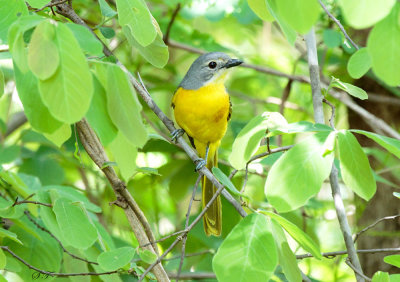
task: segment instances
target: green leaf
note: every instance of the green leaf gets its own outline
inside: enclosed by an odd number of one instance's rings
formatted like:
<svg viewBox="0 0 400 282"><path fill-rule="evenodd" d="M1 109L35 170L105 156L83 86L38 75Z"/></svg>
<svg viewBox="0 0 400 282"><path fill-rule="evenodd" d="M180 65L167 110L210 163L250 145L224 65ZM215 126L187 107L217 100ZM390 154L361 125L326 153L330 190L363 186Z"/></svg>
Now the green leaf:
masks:
<svg viewBox="0 0 400 282"><path fill-rule="evenodd" d="M114 37L115 36L115 32L114 29L113 29L109 27L99 27L99 29L102 34L105 38L110 39Z"/></svg>
<svg viewBox="0 0 400 282"><path fill-rule="evenodd" d="M14 161L20 154L20 146L17 145L5 146L0 145L0 164L10 163Z"/></svg>
<svg viewBox="0 0 400 282"><path fill-rule="evenodd" d="M102 56L103 54L103 46L101 42L85 27L84 26L72 23L67 23L66 25L73 33L79 44L84 51L89 54L94 55Z"/></svg>
<svg viewBox="0 0 400 282"><path fill-rule="evenodd" d="M391 13L386 18L375 25L369 35L367 43L368 52L371 58L372 66L373 71L378 77L391 86L396 86L400 84L400 68L397 67L400 65L400 52L398 52L398 46L400 46L400 28L398 21L399 4L396 4ZM380 5L380 1L376 4Z"/></svg>
<svg viewBox="0 0 400 282"><path fill-rule="evenodd" d="M24 244L18 239L18 238L16 234L10 231L0 227L0 238L2 238L6 237L22 245Z"/></svg>
<svg viewBox="0 0 400 282"><path fill-rule="evenodd" d="M18 94L21 101L24 107L24 111L27 118L32 127L37 131L47 133L51 133L58 129L63 124L57 120L52 116L47 108L43 103L40 97L38 86L38 81L36 77L29 71L23 74L14 62L14 72Z"/></svg>
<svg viewBox="0 0 400 282"><path fill-rule="evenodd" d="M357 79L361 77L366 74L371 67L371 58L368 52L368 48L361 48L353 54L350 58L348 62L347 67L348 72L351 77Z"/></svg>
<svg viewBox="0 0 400 282"><path fill-rule="evenodd" d="M298 227L296 225L279 215L268 211L259 211L262 213L270 217L278 222L280 226L282 226L290 235L294 240L296 240L303 249L311 253L315 258L320 259L322 258L321 252L319 246L305 233Z"/></svg>
<svg viewBox="0 0 400 282"><path fill-rule="evenodd" d="M64 252L63 257L63 267L65 268L65 272L70 273L85 273L89 272L87 263L81 260L76 259L72 257L68 254ZM79 276L77 277L72 276L68 277L68 280L72 282L90 282L92 277L88 276ZM72 253L75 254L80 253L78 250L74 249Z"/></svg>
<svg viewBox="0 0 400 282"><path fill-rule="evenodd" d="M156 37L157 33L156 27L153 23L153 19L155 21L143 0L117 0L116 2L118 14L118 20L121 27L129 29L130 33L140 45L144 47L148 45L153 42Z"/></svg>
<svg viewBox="0 0 400 282"><path fill-rule="evenodd" d="M281 114L274 112L266 112L262 114L257 116L250 120L248 124L240 131L235 140L232 147L232 151L229 157L229 161L235 169L243 169L246 165L246 164L257 150L259 146L261 139L266 136L266 130L272 131L276 128L287 127L287 122Z"/></svg>
<svg viewBox="0 0 400 282"><path fill-rule="evenodd" d="M114 157L122 176L127 183L129 179L134 173L136 168L136 164L137 148L128 141L124 135L119 131L116 137L110 144L109 147Z"/></svg>
<svg viewBox="0 0 400 282"><path fill-rule="evenodd" d="M52 133L44 133L44 136L48 139L58 147L61 147L64 142L68 140L70 137L72 132L71 130L71 126L67 124L63 124L62 126Z"/></svg>
<svg viewBox="0 0 400 282"><path fill-rule="evenodd" d="M326 46L330 48L334 48L339 46L342 44L343 40L342 35L339 31L331 29L324 29L323 34L323 39Z"/></svg>
<svg viewBox="0 0 400 282"><path fill-rule="evenodd" d="M61 230L63 230L63 235L66 241L72 246L79 249L85 249L91 246L97 240L98 234L96 229L92 223L89 219L86 211L84 207L81 203L74 203L70 200L66 198L61 197L56 200L53 206L53 210L56 216L58 224Z"/></svg>
<svg viewBox="0 0 400 282"><path fill-rule="evenodd" d="M94 204L89 201L85 195L80 192L75 188L69 186L59 185L50 185L42 187L42 190L46 191L57 191L58 194L63 197L69 199L74 202L79 202L83 203L86 209L93 212L97 213L101 213L101 208Z"/></svg>
<svg viewBox="0 0 400 282"><path fill-rule="evenodd" d="M4 93L5 82L4 78L4 74L2 70L1 69L0 67L0 99Z"/></svg>
<svg viewBox="0 0 400 282"><path fill-rule="evenodd" d="M105 90L96 77L97 76L93 76L94 88L94 94L91 103L90 107L86 115L86 117L89 123L95 131L103 145L106 146L110 144L114 140L117 135L118 131L114 124L112 122L107 109L107 98Z"/></svg>
<svg viewBox="0 0 400 282"><path fill-rule="evenodd" d="M11 189L18 193L20 196L25 198L29 196L32 192L23 181L17 174L10 171L1 171L0 169L0 178L1 178L6 182L11 185Z"/></svg>
<svg viewBox="0 0 400 282"><path fill-rule="evenodd" d="M341 172L343 180L346 186L351 189L361 197L368 201L376 193L376 185L368 159L357 140L351 132L347 131L340 131L338 135L339 155Z"/></svg>
<svg viewBox="0 0 400 282"><path fill-rule="evenodd" d="M146 129L143 124L140 112L141 112L142 107L132 86L128 79L127 75L116 65L109 65L107 69L107 92L108 112L113 122L116 126L125 136L130 143L137 147L141 148L146 142L148 137Z"/></svg>
<svg viewBox="0 0 400 282"><path fill-rule="evenodd" d="M271 220L272 233L277 247L278 254L279 260L279 264L282 268L284 274L288 281L295 282L301 282L302 278L300 270L298 266L296 257L290 248L288 243L284 232L282 228L275 220Z"/></svg>
<svg viewBox="0 0 400 282"><path fill-rule="evenodd" d="M305 139L297 144L276 161L269 172L265 186L265 193L270 203L279 212L287 212L298 208L302 206L313 196L317 194L320 189L323 182L328 176L331 170L333 159L333 154L323 156L325 149L324 143L330 133L327 132L319 132ZM293 183L296 183L296 189L293 189Z"/></svg>
<svg viewBox="0 0 400 282"><path fill-rule="evenodd" d="M20 17L28 14L28 10L24 0L0 0L0 7L8 7L6 8L0 9L0 44L7 44L8 40L7 39L7 34L10 26L14 22Z"/></svg>
<svg viewBox="0 0 400 282"><path fill-rule="evenodd" d="M261 19L265 21L271 22L274 21L274 18L268 10L265 0L247 0L249 6L254 13Z"/></svg>
<svg viewBox="0 0 400 282"><path fill-rule="evenodd" d="M316 22L319 16L320 12L320 6L318 2L314 0L280 0L276 2L278 9L279 13L286 22L295 30L301 34L306 34Z"/></svg>
<svg viewBox="0 0 400 282"><path fill-rule="evenodd" d="M278 0L266 0L267 8L270 13L275 19L279 25L288 41L293 46L297 36L297 35L296 31L289 26L289 25L280 14L278 11L277 2Z"/></svg>
<svg viewBox="0 0 400 282"><path fill-rule="evenodd" d="M98 256L97 261L99 263L100 267L104 269L106 271L112 271L121 268L127 264L131 261L135 254L135 249L131 247L122 247L117 249L102 253Z"/></svg>
<svg viewBox="0 0 400 282"><path fill-rule="evenodd" d="M384 262L385 262L392 265L398 267L396 268L400 268L400 255L390 255L385 257L384 258Z"/></svg>
<svg viewBox="0 0 400 282"><path fill-rule="evenodd" d="M217 179L233 194L237 196L240 196L248 198L248 197L240 193L236 188L228 177L217 167L213 167L212 170L212 172Z"/></svg>
<svg viewBox="0 0 400 282"><path fill-rule="evenodd" d="M361 130L357 130L355 129L350 131L365 135L367 137L373 140L391 153L397 157L400 158L400 140L384 136L374 133Z"/></svg>
<svg viewBox="0 0 400 282"><path fill-rule="evenodd" d="M60 165L55 159L44 156L37 156L27 159L26 158L21 166L20 165L19 172L20 172L36 176L38 177L43 185L58 184L63 183L65 175L63 169Z"/></svg>
<svg viewBox="0 0 400 282"><path fill-rule="evenodd" d="M362 100L368 99L368 96L366 92L362 89L351 84L343 82L342 82L336 78L332 81L331 86L334 87L341 89L346 92L352 96L356 97Z"/></svg>
<svg viewBox="0 0 400 282"><path fill-rule="evenodd" d="M217 277L218 281L233 281L237 282L246 281L268 281L273 274L278 262L278 256L273 236L264 216L257 214L250 214L237 224L222 243L212 261L213 269Z"/></svg>
<svg viewBox="0 0 400 282"><path fill-rule="evenodd" d="M148 264L150 264L154 263L157 259L157 255L149 250L145 249L140 249L139 248L138 253L142 261Z"/></svg>
<svg viewBox="0 0 400 282"><path fill-rule="evenodd" d="M105 0L99 0L100 9L103 16L106 17L112 17L118 14L117 13L117 12L113 10Z"/></svg>
<svg viewBox="0 0 400 282"><path fill-rule="evenodd" d="M87 64L86 59L79 45L72 32L63 23L58 23L56 27L56 42L60 57L60 65L54 75L48 79L39 81L39 88L42 100L49 110L51 114L59 120L69 124L79 121L86 113L89 108L93 92L92 77Z"/></svg>
<svg viewBox="0 0 400 282"><path fill-rule="evenodd" d="M392 274L388 276L390 277L389 278L390 282L400 282L400 274Z"/></svg>
<svg viewBox="0 0 400 282"><path fill-rule="evenodd" d="M47 233L39 229L26 219L23 224L36 231L38 235L38 238L19 226L13 225L10 229L11 232L15 233L22 242L28 242L24 246L7 238L4 239L3 244L7 246L16 254L30 264L40 269L57 271L61 266L62 253L59 244ZM32 276L36 271L30 269L18 261L17 265L21 266L21 271L18 272L18 275L22 281L32 281ZM9 266L9 263L16 262L16 259L12 257L7 253L7 263L6 270Z"/></svg>
<svg viewBox="0 0 400 282"><path fill-rule="evenodd" d="M331 127L324 124L314 123L306 121L302 121L298 122L292 123L289 124L274 128L274 129L268 132L267 136L270 137L284 133L285 134L301 133L310 132L332 132L332 128Z"/></svg>
<svg viewBox="0 0 400 282"><path fill-rule="evenodd" d="M167 64L169 57L169 53L168 48L165 44L160 34L158 34L153 42L145 47L141 46L130 33L129 27L123 27L123 31L128 40L129 43L140 52L141 55L149 62L156 67L163 68Z"/></svg>
<svg viewBox="0 0 400 282"><path fill-rule="evenodd" d="M20 218L23 215L24 207L20 205L12 206L13 202L7 200L3 198L0 198L0 217L12 219Z"/></svg>
<svg viewBox="0 0 400 282"><path fill-rule="evenodd" d="M388 15L396 1L394 0L385 0L381 1L369 0L339 0L339 4L342 9L344 17L347 23L354 28L359 29L363 29L369 27L373 25Z"/></svg>
<svg viewBox="0 0 400 282"><path fill-rule="evenodd" d="M380 271L376 272L372 278L372 282L388 282L390 281L389 274L386 272L385 272Z"/></svg>
<svg viewBox="0 0 400 282"><path fill-rule="evenodd" d="M37 78L44 80L50 78L55 72L58 67L60 62L60 58L55 40L56 35L55 32L55 26L49 21L43 21L37 26L32 35L31 40L28 46L28 64L30 69Z"/></svg>
<svg viewBox="0 0 400 282"><path fill-rule="evenodd" d="M393 195L396 197L400 199L400 193L396 192L393 192Z"/></svg>
<svg viewBox="0 0 400 282"><path fill-rule="evenodd" d="M7 262L6 257L3 251L3 249L0 249L0 270L4 270L5 269L6 263Z"/></svg>

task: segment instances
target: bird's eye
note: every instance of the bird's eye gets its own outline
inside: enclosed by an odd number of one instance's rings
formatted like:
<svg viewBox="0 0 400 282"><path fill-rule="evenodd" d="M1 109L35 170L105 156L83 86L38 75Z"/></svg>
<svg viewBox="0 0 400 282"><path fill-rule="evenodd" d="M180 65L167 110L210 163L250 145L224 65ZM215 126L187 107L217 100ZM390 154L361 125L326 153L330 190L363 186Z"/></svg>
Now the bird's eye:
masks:
<svg viewBox="0 0 400 282"><path fill-rule="evenodd" d="M217 65L218 64L214 61L211 61L208 65L210 69L215 69Z"/></svg>

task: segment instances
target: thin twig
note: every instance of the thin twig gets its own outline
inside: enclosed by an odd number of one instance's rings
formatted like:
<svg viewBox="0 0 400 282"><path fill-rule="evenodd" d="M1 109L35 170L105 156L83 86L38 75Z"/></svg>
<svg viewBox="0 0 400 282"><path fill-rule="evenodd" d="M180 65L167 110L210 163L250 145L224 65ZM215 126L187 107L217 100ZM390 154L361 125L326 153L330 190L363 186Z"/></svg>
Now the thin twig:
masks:
<svg viewBox="0 0 400 282"><path fill-rule="evenodd" d="M23 200L22 201L18 201L18 196L15 200L12 206L13 207L17 205L26 204L32 204L41 205L52 208L52 204L44 203L36 201L33 201L27 200L31 198L35 195L34 193L30 195Z"/></svg>
<svg viewBox="0 0 400 282"><path fill-rule="evenodd" d="M345 261L346 264L355 272L362 277L367 281L372 281L372 279L367 276L363 274L363 272L358 269L350 262L349 258L348 257Z"/></svg>
<svg viewBox="0 0 400 282"><path fill-rule="evenodd" d="M400 214L397 215L389 216L381 218L376 221L370 225L366 227L359 232L355 235L354 240L353 242L355 243L361 234L374 227L381 222L386 220L390 220L395 219L400 217Z"/></svg>
<svg viewBox="0 0 400 282"><path fill-rule="evenodd" d="M159 239L140 246L140 247L144 247L158 243L166 240L172 237L182 234L186 232L186 230L182 230L175 232Z"/></svg>
<svg viewBox="0 0 400 282"><path fill-rule="evenodd" d="M289 146L280 147L280 148L271 149L270 152L267 151L256 155L251 158L248 163L252 162L257 159L262 158L271 154L279 152L286 151L293 147L293 145L289 145Z"/></svg>
<svg viewBox="0 0 400 282"><path fill-rule="evenodd" d="M23 259L8 248L8 246L0 246L1 249L7 252L15 258L21 262L29 268L34 270L42 274L50 276L64 277L79 276L91 276L108 275L116 273L118 273L118 270L113 271L96 273L97 272L77 273L61 273L53 272L42 270L30 264Z"/></svg>
<svg viewBox="0 0 400 282"><path fill-rule="evenodd" d="M55 2L51 2L47 4L41 8L33 10L35 11L33 12L39 12L43 10L48 7L53 7L67 2L68 1L70 0L62 0Z"/></svg>
<svg viewBox="0 0 400 282"><path fill-rule="evenodd" d="M336 24L342 32L348 41L353 45L356 50L359 50L359 48L357 44L353 41L347 33L342 25L339 20L332 15L327 8L323 3L321 0L318 0L321 6L326 13Z"/></svg>
<svg viewBox="0 0 400 282"><path fill-rule="evenodd" d="M314 28L312 28L310 32L305 35L305 39L307 48L308 61L309 67L313 101L314 115L315 123L325 124L322 100L323 102L323 97L321 93L321 85L319 75L318 58L316 46L316 42ZM340 192L337 168L332 163L332 169L330 175L331 190L339 223L351 263L362 273L362 269L351 236L351 230L346 215L342 198ZM363 277L358 274L358 272L354 272L358 282L364 281Z"/></svg>
<svg viewBox="0 0 400 282"><path fill-rule="evenodd" d="M391 248L371 249L364 249L356 250L357 253L362 254L366 254L385 253L396 253L400 252L400 247L398 248ZM346 251L338 251L334 252L327 252L320 254L324 257L328 258L332 258L334 257L348 254L348 252ZM313 257L313 255L309 253L307 254L296 255L296 259L300 259L311 258Z"/></svg>
<svg viewBox="0 0 400 282"><path fill-rule="evenodd" d="M33 224L38 228L43 231L47 233L55 240L56 240L64 252L71 256L72 258L86 262L92 264L98 265L98 263L97 262L93 262L77 256L68 251L63 245L61 241L53 234L48 230L37 223L31 216L29 211L25 211L24 213Z"/></svg>
<svg viewBox="0 0 400 282"><path fill-rule="evenodd" d="M193 202L195 198L196 194L200 181L203 177L200 173L196 181L188 207L187 214L186 212L185 230L187 230L189 225L189 219L192 206ZM182 245L180 262L178 270L177 275L176 281L178 282L179 281L179 277L182 269L183 263L185 256L185 251L187 238L187 234L185 234L182 240Z"/></svg>
<svg viewBox="0 0 400 282"><path fill-rule="evenodd" d="M166 44L168 44L169 40L170 32L177 15L179 12L181 8L181 4L179 3L178 3L172 15L171 19L168 24L166 32L163 39ZM179 272L178 275L179 277Z"/></svg>

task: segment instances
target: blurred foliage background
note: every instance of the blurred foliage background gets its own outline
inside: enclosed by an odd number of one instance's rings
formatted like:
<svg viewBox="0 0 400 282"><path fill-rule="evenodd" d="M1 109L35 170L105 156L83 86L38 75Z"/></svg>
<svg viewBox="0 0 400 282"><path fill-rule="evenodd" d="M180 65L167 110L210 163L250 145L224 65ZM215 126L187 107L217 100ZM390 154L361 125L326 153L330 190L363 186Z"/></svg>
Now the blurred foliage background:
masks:
<svg viewBox="0 0 400 282"><path fill-rule="evenodd" d="M250 64L267 67L290 75L309 76L305 44L302 36L297 36L294 43L290 45L276 22L261 20L249 6L257 1L234 0L146 1L149 9L165 35L178 4L180 8L169 31L169 59L164 68L156 68L147 62L138 51L129 44L115 17L104 21L98 1L74 0L73 7L79 15L110 47L118 59L133 73L139 73L151 95L162 111L172 118L171 97L190 65L198 56L195 49L206 51L223 51ZM16 91L12 65L9 52L0 52L0 66L5 78L5 93L0 99L0 124L2 129L0 151L1 171L16 173L24 182L47 187L70 186L84 194L90 202L101 208L101 212L90 213L97 223L102 225L115 247L138 246L122 208L111 204L116 199L106 179L77 142L76 130L72 125L70 137L60 146L31 128L29 123L18 123L23 108ZM184 228L187 208L197 176L192 162L180 148L168 141L170 134L142 100L143 116L151 138L137 153L135 174L126 180L127 187L146 215L157 239ZM232 119L219 151L220 168L228 176L233 170L228 161L235 137L251 118L264 112L281 112L289 123L301 121L314 122L310 84L290 80L280 75L267 74L248 67L239 67L232 72L226 84L233 106ZM339 29L325 13L321 12L315 27L322 80L329 81L332 76L361 87L376 98L354 102L383 119L397 131L399 127L399 90L384 83L371 71L358 80L348 75L347 66L350 56L357 50L348 43ZM399 160L366 139L359 138L375 172L378 188L376 196L368 203L343 186L342 192L348 217L354 232L382 217L399 213L399 200L391 194L400 186ZM282 215L298 226L319 244L322 252L345 250L328 183L324 183L321 191L302 208ZM240 220L240 216L227 201L223 198L223 232L221 237L206 237L200 223L189 234L186 246L188 257L184 259L183 272L212 273L212 258L221 243ZM318 260L311 258L301 260L299 264L303 272L315 281L354 281L354 274L346 265L342 256ZM250 164L245 194L251 198L250 206L254 209L269 207L264 192L264 184L269 169L282 153L278 153ZM395 220L382 223L359 239L359 248L399 247L400 223ZM372 128L364 119L337 100L330 97L330 101L336 106L336 129L356 128L372 131L380 129ZM329 0L324 2L330 11L342 22L354 41L365 47L369 29L356 30L349 27L337 2ZM371 276L377 269L399 273L398 269L382 262L382 256L374 254L360 255L366 274ZM292 145L303 139L306 133L271 137L270 144L276 146ZM136 277L127 275L113 276L67 278L73 281L107 281L112 280L135 281ZM176 247L168 256L164 265L167 271L175 272L179 265L180 248ZM14 233L23 234L17 227L30 223L26 217L3 220L3 227L14 225ZM8 188L6 179L1 185L1 194L9 199L16 194ZM245 171L239 171L232 180L236 187L242 187ZM295 254L305 253L294 240L288 240ZM191 213L191 219L200 212L201 203L195 200ZM271 281L286 281L278 267ZM158 243L162 251L174 241L174 237ZM17 281L18 277L11 272L2 272L8 281ZM27 281L32 278L26 273L20 280ZM288 96L283 108L282 97L285 92ZM115 9L115 1L109 0L109 5ZM51 15L50 9L45 9L42 14ZM14 271L22 267L15 261ZM328 106L325 111L328 119L330 111ZM36 249L32 255L45 251ZM113 159L111 150L107 149L108 155ZM202 197L199 188L196 199Z"/></svg>

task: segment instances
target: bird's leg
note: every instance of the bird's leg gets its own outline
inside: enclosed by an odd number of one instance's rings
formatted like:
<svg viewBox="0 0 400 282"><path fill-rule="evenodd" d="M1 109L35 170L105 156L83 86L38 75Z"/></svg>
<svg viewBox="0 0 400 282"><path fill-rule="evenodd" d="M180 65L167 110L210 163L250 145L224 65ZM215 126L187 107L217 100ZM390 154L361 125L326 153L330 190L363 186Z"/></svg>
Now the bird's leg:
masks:
<svg viewBox="0 0 400 282"><path fill-rule="evenodd" d="M171 133L172 141L175 141L176 142L179 137L181 137L184 133L185 135L185 130L184 130L180 128L178 129L176 129Z"/></svg>
<svg viewBox="0 0 400 282"><path fill-rule="evenodd" d="M195 170L197 171L201 169L205 166L206 166L208 158L209 148L209 144L208 142L206 149L205 156L205 160L201 158L198 159L194 162L196 162L196 166Z"/></svg>

